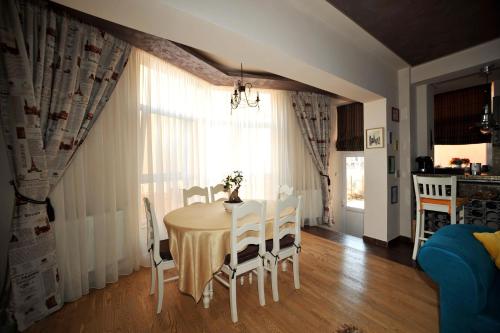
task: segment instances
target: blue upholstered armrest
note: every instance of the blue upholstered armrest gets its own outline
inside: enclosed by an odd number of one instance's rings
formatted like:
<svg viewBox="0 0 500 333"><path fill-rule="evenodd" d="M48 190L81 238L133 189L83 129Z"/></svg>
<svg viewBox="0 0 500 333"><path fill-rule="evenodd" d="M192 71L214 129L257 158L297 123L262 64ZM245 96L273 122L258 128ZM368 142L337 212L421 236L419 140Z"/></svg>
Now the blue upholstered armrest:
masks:
<svg viewBox="0 0 500 333"><path fill-rule="evenodd" d="M485 307L487 301L488 293L496 273L496 268L488 253L479 241L473 236L473 232L493 232L493 230L485 227L470 225L451 225L441 229L432 236L421 248L417 259L422 268L440 287L441 300L460 309L465 312L473 314L478 313Z"/></svg>

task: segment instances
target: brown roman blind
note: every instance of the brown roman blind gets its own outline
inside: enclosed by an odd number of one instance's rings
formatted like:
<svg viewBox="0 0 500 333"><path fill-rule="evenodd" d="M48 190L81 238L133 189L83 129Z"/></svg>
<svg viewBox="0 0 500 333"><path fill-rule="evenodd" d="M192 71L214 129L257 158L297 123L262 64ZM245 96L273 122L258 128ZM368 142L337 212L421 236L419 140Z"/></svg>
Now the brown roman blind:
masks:
<svg viewBox="0 0 500 333"><path fill-rule="evenodd" d="M336 147L338 151L364 151L363 107L363 103L353 103L337 107L337 138Z"/></svg>
<svg viewBox="0 0 500 333"><path fill-rule="evenodd" d="M455 145L485 143L491 142L491 135L485 135L480 132L479 128L479 124L484 105L486 101L490 104L490 93L491 85L487 84L440 94L434 95L434 143L440 145Z"/></svg>

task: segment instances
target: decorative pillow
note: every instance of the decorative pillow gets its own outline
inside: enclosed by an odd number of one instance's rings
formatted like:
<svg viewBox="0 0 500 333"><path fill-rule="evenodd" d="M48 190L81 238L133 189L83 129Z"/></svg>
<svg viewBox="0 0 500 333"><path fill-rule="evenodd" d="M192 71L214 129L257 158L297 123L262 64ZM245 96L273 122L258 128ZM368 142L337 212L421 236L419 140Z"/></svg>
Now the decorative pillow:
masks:
<svg viewBox="0 0 500 333"><path fill-rule="evenodd" d="M494 232L496 233L486 232L479 233L477 232L473 233L476 239L479 240L486 249L491 256L497 267L500 269L500 231Z"/></svg>

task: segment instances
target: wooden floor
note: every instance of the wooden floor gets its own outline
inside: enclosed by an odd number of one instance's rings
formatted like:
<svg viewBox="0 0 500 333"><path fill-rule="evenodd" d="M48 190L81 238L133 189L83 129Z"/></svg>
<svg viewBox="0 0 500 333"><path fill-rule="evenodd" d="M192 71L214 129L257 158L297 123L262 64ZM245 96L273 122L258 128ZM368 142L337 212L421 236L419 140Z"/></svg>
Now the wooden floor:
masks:
<svg viewBox="0 0 500 333"><path fill-rule="evenodd" d="M416 267L416 263L412 259L413 243L409 240L400 237L390 242L389 246L385 247L367 242L362 238L334 231L324 227L315 226L311 227L307 226L302 229L304 231L341 244L345 246L360 250L361 251L373 254L377 256L391 260L410 267Z"/></svg>
<svg viewBox="0 0 500 333"><path fill-rule="evenodd" d="M214 283L215 294L210 309L204 309L201 303L195 304L191 297L178 293L175 282L166 284L162 314L156 315L155 310L156 298L149 295L149 269L143 269L101 290L94 290L88 295L75 302L66 304L61 310L31 327L27 332L308 332L334 332L343 324L354 324L366 333L379 332L438 332L437 290L424 274L416 269L315 236L304 232L300 271L301 279L301 290L294 290L291 270L279 273L280 299L278 303L273 303L269 276L266 280L266 307L259 306L256 280L253 284L237 285L239 323L233 325L230 319L228 291L220 284Z"/></svg>

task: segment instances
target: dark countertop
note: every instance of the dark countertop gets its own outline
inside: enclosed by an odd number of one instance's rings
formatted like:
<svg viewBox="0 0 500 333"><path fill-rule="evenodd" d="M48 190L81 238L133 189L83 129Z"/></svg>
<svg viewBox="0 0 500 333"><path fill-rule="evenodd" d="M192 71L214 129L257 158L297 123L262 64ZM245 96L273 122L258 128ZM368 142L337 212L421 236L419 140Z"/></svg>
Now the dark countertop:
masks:
<svg viewBox="0 0 500 333"><path fill-rule="evenodd" d="M495 185L500 185L500 176L496 175L479 175L475 176L469 175L453 175L443 174L423 173L415 172L412 174L416 174L420 176L429 177L445 177L456 176L457 178L457 182L470 183L483 183Z"/></svg>

